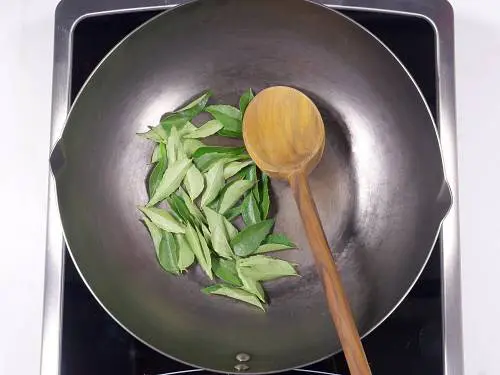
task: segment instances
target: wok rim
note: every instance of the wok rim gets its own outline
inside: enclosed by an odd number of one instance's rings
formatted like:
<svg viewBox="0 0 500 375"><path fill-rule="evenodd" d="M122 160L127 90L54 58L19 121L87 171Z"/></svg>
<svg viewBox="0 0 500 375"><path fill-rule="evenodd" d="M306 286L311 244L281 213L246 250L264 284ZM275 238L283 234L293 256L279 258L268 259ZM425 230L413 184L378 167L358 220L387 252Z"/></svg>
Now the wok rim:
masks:
<svg viewBox="0 0 500 375"><path fill-rule="evenodd" d="M218 369L196 365L176 357L157 348L134 333L127 327L113 314L109 310L95 293L82 273L69 244L59 203L58 183L58 175L64 171L64 164L59 168L53 167L53 158L59 148L64 147L64 135L71 122L72 114L79 101L80 97L101 67L127 40L158 19L173 11L203 0L187 0L181 4L168 8L144 22L125 36L105 54L86 79L69 107L61 134L49 154L50 166L55 182L57 197L57 207L61 220L64 242L76 270L81 279L93 297L108 315L131 336L149 348L167 357L195 369L182 370L175 373L194 372L204 370L222 374L241 374L241 371L223 371ZM302 1L334 13L356 27L362 30L373 38L379 46L386 50L404 71L416 90L427 112L435 134L441 163L440 168L442 176L442 184L440 192L436 197L436 203L443 202L440 207L436 209L440 219L434 230L436 233L423 263L415 277L407 289L394 305L380 320L364 333L359 335L362 340L387 320L406 298L420 278L433 252L440 234L443 222L446 218L455 200L446 176L442 147L435 119L423 94L417 83L406 67L389 47L384 44L377 36L356 21L333 8L312 0L302 0ZM244 371L249 375L274 374L299 369L315 364L342 352L341 348L317 359L302 364L298 367L289 367L278 370L262 371ZM433 22L426 17L418 14L404 13L405 16L411 16L425 20L433 28L434 34L436 31ZM78 19L73 25L71 33L79 22L87 17ZM70 65L68 71L72 70Z"/></svg>

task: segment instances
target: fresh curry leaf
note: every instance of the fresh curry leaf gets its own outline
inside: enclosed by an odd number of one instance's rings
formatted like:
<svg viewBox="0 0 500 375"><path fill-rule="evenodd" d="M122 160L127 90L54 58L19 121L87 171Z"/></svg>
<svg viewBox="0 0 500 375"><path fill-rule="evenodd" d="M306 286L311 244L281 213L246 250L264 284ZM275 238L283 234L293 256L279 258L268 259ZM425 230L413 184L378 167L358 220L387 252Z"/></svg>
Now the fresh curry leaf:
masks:
<svg viewBox="0 0 500 375"><path fill-rule="evenodd" d="M214 119L207 122L195 130L184 136L184 138L193 138L191 139L205 138L212 135L216 133L221 129L223 128L223 126L218 120Z"/></svg>
<svg viewBox="0 0 500 375"><path fill-rule="evenodd" d="M242 285L241 281L238 276L236 269L236 264L234 260L226 259L218 259L213 262L213 269L214 273L218 278L227 283L236 286L241 287Z"/></svg>
<svg viewBox="0 0 500 375"><path fill-rule="evenodd" d="M225 217L223 217L225 228L226 226L226 232L230 240L232 240L238 233L238 229Z"/></svg>
<svg viewBox="0 0 500 375"><path fill-rule="evenodd" d="M194 201L202 192L206 183L202 174L194 164L188 169L188 170L184 179L184 185L189 195L190 199Z"/></svg>
<svg viewBox="0 0 500 375"><path fill-rule="evenodd" d="M223 284L215 284L217 285L210 286L201 290L206 294L212 294L224 296L234 299L242 301L255 306L263 310L265 310L262 304L257 297L250 293L244 290L237 287L232 286Z"/></svg>
<svg viewBox="0 0 500 375"><path fill-rule="evenodd" d="M138 207L156 226L168 232L177 233L185 233L185 227L180 223L167 211L163 209L154 207Z"/></svg>
<svg viewBox="0 0 500 375"><path fill-rule="evenodd" d="M240 110L232 106L228 105L212 105L205 108L205 111L209 113L217 120L222 123L223 127L219 132L220 135L235 138L242 138L242 127L241 114Z"/></svg>
<svg viewBox="0 0 500 375"><path fill-rule="evenodd" d="M243 161L234 161L227 163L224 167L224 177L226 180L231 177L238 173L239 171L248 166L254 163L253 160L247 160Z"/></svg>
<svg viewBox="0 0 500 375"><path fill-rule="evenodd" d="M150 198L153 196L167 168L167 161L166 148L165 144L161 143L156 147L159 151L158 160L151 172L149 176L148 183L148 193Z"/></svg>
<svg viewBox="0 0 500 375"><path fill-rule="evenodd" d="M243 117L245 112L248 105L254 97L254 95L251 88L250 88L241 95L239 102L239 106L242 117Z"/></svg>
<svg viewBox="0 0 500 375"><path fill-rule="evenodd" d="M181 114L185 117L191 119L195 117L202 112L212 94L212 91L207 91L202 95L185 106L175 112Z"/></svg>
<svg viewBox="0 0 500 375"><path fill-rule="evenodd" d="M183 148L185 153L188 158L191 158L196 151L200 148L205 146L202 142L197 139L184 139L183 142Z"/></svg>
<svg viewBox="0 0 500 375"><path fill-rule="evenodd" d="M168 168L163 175L148 204L148 206L152 206L158 203L166 198L178 189L188 170L192 166L192 161L189 159L183 159L175 162L172 166Z"/></svg>
<svg viewBox="0 0 500 375"><path fill-rule="evenodd" d="M261 216L257 202L253 194L249 192L245 197L242 204L242 215L244 223L248 226L249 225L255 224L261 221Z"/></svg>
<svg viewBox="0 0 500 375"><path fill-rule="evenodd" d="M229 209L234 206L247 191L253 187L254 182L246 180L238 180L231 183L223 193L220 201L219 208L219 213L223 214Z"/></svg>
<svg viewBox="0 0 500 375"><path fill-rule="evenodd" d="M248 271L250 270L246 267L241 267L238 261L236 265L237 274L243 285L243 289L257 296L262 302L266 302L265 294L261 284L258 280L253 278L251 274Z"/></svg>
<svg viewBox="0 0 500 375"><path fill-rule="evenodd" d="M190 213L197 221L202 223L206 222L205 216L202 213L198 207L190 198L181 186L178 191L178 194L182 199L187 207Z"/></svg>
<svg viewBox="0 0 500 375"><path fill-rule="evenodd" d="M224 185L223 168L223 162L219 161L212 166L205 175L206 184L206 188L202 196L201 201L201 206L205 206L212 202L217 196Z"/></svg>
<svg viewBox="0 0 500 375"><path fill-rule="evenodd" d="M194 162L200 171L205 171L209 168L215 163L224 159L227 162L249 159L250 158L244 147L225 147L209 146L205 146L197 149L192 155Z"/></svg>
<svg viewBox="0 0 500 375"><path fill-rule="evenodd" d="M176 275L180 273L178 266L178 252L177 243L172 233L164 232L160 243L158 255L158 260L163 269L168 272Z"/></svg>
<svg viewBox="0 0 500 375"><path fill-rule="evenodd" d="M231 241L231 245L235 254L241 257L245 257L254 253L267 236L271 230L274 224L274 219L269 219L247 227L237 234Z"/></svg>
<svg viewBox="0 0 500 375"><path fill-rule="evenodd" d="M270 203L269 179L269 178L268 174L262 173L262 179L260 184L262 188L260 196L260 210L262 219L266 219L269 215Z"/></svg>
<svg viewBox="0 0 500 375"><path fill-rule="evenodd" d="M292 264L287 261L262 255L255 255L250 257L238 260L237 268L240 275L240 269L245 275L254 280L263 281L269 281L278 278L288 276L296 276L297 272Z"/></svg>
<svg viewBox="0 0 500 375"><path fill-rule="evenodd" d="M254 182L255 184L253 190L252 188L252 192L257 202L260 202L260 194L258 186L258 173L257 166L255 165L251 165L248 171L248 178L249 180Z"/></svg>
<svg viewBox="0 0 500 375"><path fill-rule="evenodd" d="M199 236L197 230L189 224L188 224L186 228L185 235L186 233L186 239L197 260L201 267L208 276L212 279L211 260L211 256L206 257L206 251L202 246L200 242L200 236L204 241L203 235Z"/></svg>
<svg viewBox="0 0 500 375"><path fill-rule="evenodd" d="M156 126L154 127L149 127L149 131L142 133L136 133L143 138L151 140L158 143L162 142L166 142L168 134L165 132L161 126Z"/></svg>
<svg viewBox="0 0 500 375"><path fill-rule="evenodd" d="M160 244L162 237L162 230L157 226L149 219L146 217L144 217L143 220L149 232L151 237L157 254L159 253Z"/></svg>
<svg viewBox="0 0 500 375"><path fill-rule="evenodd" d="M227 210L224 214L224 215L229 221L233 221L236 217L240 216L242 212L242 205L237 205L239 206L235 206Z"/></svg>
<svg viewBox="0 0 500 375"><path fill-rule="evenodd" d="M172 211L176 213L177 216L185 223L191 223L192 225L196 225L197 221L191 214L184 200L179 196L175 194L171 194L167 199L167 201Z"/></svg>
<svg viewBox="0 0 500 375"><path fill-rule="evenodd" d="M207 275L211 280L213 279L212 264L212 260L209 247L207 241L204 236L202 232L200 230L196 229L196 230L198 237L206 264L206 266L202 268L204 269Z"/></svg>
<svg viewBox="0 0 500 375"><path fill-rule="evenodd" d="M283 234L275 233L277 234L272 234L268 235L262 244L258 248L255 254L259 254L264 253L290 249L298 247Z"/></svg>
<svg viewBox="0 0 500 375"><path fill-rule="evenodd" d="M194 263L195 257L193 252L184 234L175 234L175 238L177 243L178 251L178 267L181 272L185 271Z"/></svg>
<svg viewBox="0 0 500 375"><path fill-rule="evenodd" d="M207 207L204 207L204 211L208 222L209 228L211 235L211 240L212 246L215 252L220 256L224 258L230 259L234 256L231 248L228 241L228 236L226 232L226 228L224 222L224 217L215 211Z"/></svg>

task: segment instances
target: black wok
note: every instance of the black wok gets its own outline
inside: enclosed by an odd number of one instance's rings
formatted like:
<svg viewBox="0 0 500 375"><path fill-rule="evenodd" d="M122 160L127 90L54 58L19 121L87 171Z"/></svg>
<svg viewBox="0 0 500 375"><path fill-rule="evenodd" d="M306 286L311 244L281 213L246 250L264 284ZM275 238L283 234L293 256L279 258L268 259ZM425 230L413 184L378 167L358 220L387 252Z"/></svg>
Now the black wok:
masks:
<svg viewBox="0 0 500 375"><path fill-rule="evenodd" d="M299 264L300 278L278 280L266 286L271 302L267 314L229 299L206 296L199 291L208 281L196 268L180 278L168 275L159 266L148 234L135 207L147 201L145 182L152 145L135 134L156 123L164 112L172 111L208 88L215 92L215 102L236 104L237 98L248 86L257 91L271 85L295 86L309 95L319 107L326 125L327 144L323 160L311 177L312 188L328 238L333 249L360 333L364 335L378 325L404 298L426 263L451 199L445 180L436 129L423 98L411 77L389 50L364 29L342 15L315 4L299 0L286 0L286 12L281 0L202 0L165 12L134 31L109 54L86 82L70 112L64 132L52 155L52 166L56 180L60 211L68 247L83 278L103 307L128 331L158 351L192 365L223 372L234 372L238 352L250 354L249 373L273 372L302 366L341 350L290 191L284 183L272 181L278 230L289 234L301 247L279 255Z"/></svg>

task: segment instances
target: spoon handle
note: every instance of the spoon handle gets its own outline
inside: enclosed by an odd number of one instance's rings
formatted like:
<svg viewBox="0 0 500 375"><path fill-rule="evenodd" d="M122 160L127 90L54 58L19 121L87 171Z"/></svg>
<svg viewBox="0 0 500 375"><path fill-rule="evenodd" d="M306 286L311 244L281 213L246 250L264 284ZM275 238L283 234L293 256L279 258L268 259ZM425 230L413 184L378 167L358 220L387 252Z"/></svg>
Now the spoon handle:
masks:
<svg viewBox="0 0 500 375"><path fill-rule="evenodd" d="M317 268L323 284L331 316L336 328L348 365L351 375L370 375L371 371L357 330L348 301L344 292L339 274L325 236L309 186L307 175L302 172L290 176L289 180L305 229L308 240L314 256Z"/></svg>

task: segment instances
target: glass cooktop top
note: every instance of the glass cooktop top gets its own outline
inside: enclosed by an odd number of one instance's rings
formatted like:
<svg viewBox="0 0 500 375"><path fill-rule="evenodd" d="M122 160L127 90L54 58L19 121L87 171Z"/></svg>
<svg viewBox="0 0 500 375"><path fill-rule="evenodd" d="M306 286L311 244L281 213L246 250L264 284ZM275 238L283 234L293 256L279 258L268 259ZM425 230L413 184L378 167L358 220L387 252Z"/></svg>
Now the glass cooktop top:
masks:
<svg viewBox="0 0 500 375"><path fill-rule="evenodd" d="M100 306L83 283L66 251L64 278L62 348L61 374L66 375L156 375L192 369L190 367L163 356L138 341L117 324ZM441 267L440 244L439 240L426 268L411 292L393 314L363 341L374 375L412 374L443 375L441 289ZM432 26L422 18L361 11L342 11L348 16L360 23L381 39L403 62L422 90L434 117L436 116L436 55L435 36ZM160 11L137 11L87 17L80 21L73 32L73 41L71 79L71 100L73 100L86 79L98 63L112 47L131 31ZM342 353L304 369L339 374L348 374L347 366Z"/></svg>

